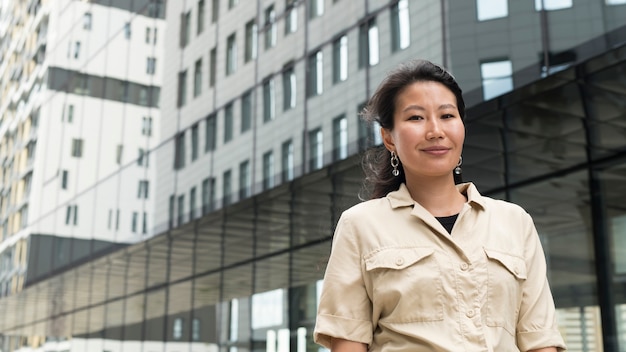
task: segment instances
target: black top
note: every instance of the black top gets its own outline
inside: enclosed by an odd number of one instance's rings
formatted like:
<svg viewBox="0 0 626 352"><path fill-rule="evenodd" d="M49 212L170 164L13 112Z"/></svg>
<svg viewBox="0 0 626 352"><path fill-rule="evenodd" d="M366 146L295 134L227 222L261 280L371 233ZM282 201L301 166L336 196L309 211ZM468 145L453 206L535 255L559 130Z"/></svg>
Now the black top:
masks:
<svg viewBox="0 0 626 352"><path fill-rule="evenodd" d="M456 221L459 214L454 214L456 215L441 217L436 217L436 218L448 232L449 233L451 233L453 227Z"/></svg>

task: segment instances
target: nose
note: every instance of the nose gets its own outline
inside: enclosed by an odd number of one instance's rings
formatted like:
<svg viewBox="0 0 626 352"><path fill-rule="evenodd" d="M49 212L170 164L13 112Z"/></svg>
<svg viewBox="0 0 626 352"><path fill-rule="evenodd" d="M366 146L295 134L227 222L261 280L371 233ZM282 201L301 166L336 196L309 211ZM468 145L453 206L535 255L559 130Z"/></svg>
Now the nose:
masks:
<svg viewBox="0 0 626 352"><path fill-rule="evenodd" d="M443 138L444 134L442 128L440 120L436 118L432 118L428 120L427 129L427 133L426 135L427 139L434 139Z"/></svg>

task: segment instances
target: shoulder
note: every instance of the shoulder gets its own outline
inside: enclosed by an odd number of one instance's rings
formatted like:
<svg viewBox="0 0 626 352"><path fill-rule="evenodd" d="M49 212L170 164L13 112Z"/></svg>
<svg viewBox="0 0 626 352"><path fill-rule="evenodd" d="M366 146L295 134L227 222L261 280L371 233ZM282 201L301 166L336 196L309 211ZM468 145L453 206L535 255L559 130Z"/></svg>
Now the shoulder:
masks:
<svg viewBox="0 0 626 352"><path fill-rule="evenodd" d="M342 213L339 220L340 223L352 223L352 225L356 225L374 222L390 209L389 201L385 198L379 198L361 202L356 204L345 210Z"/></svg>

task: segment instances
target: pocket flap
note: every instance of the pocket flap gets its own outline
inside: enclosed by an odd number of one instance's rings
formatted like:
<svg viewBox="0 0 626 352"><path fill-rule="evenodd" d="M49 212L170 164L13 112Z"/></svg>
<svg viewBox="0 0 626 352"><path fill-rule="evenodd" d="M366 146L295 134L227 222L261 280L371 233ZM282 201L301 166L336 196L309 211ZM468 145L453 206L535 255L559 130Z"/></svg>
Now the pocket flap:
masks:
<svg viewBox="0 0 626 352"><path fill-rule="evenodd" d="M525 280L527 277L526 266L525 262L522 258L496 250L484 248L485 253L489 259L494 260L498 262L502 265L510 272L519 279Z"/></svg>
<svg viewBox="0 0 626 352"><path fill-rule="evenodd" d="M433 254L434 250L433 248L421 247L412 247L410 248L383 248L369 254L365 257L366 270L369 271L379 268L392 269L403 269L414 264L419 261Z"/></svg>

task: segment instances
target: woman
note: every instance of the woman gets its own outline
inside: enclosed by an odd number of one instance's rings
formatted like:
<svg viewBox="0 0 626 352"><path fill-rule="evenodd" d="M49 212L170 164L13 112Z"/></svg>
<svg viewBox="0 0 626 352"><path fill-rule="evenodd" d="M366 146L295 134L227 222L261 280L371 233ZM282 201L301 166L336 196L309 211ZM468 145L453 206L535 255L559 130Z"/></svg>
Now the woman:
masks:
<svg viewBox="0 0 626 352"><path fill-rule="evenodd" d="M464 119L465 107L461 90L451 75L440 67L427 61L417 60L405 64L390 73L377 89L364 112L364 117L381 125L384 149L372 150L364 162L372 198L345 211L338 222L325 275L315 330L315 341L335 352L353 351L564 351L565 345L555 323L555 308L547 280L544 254L532 219L523 209L513 204L481 196L471 183L455 185L454 173L460 173L461 155L465 134Z"/></svg>

